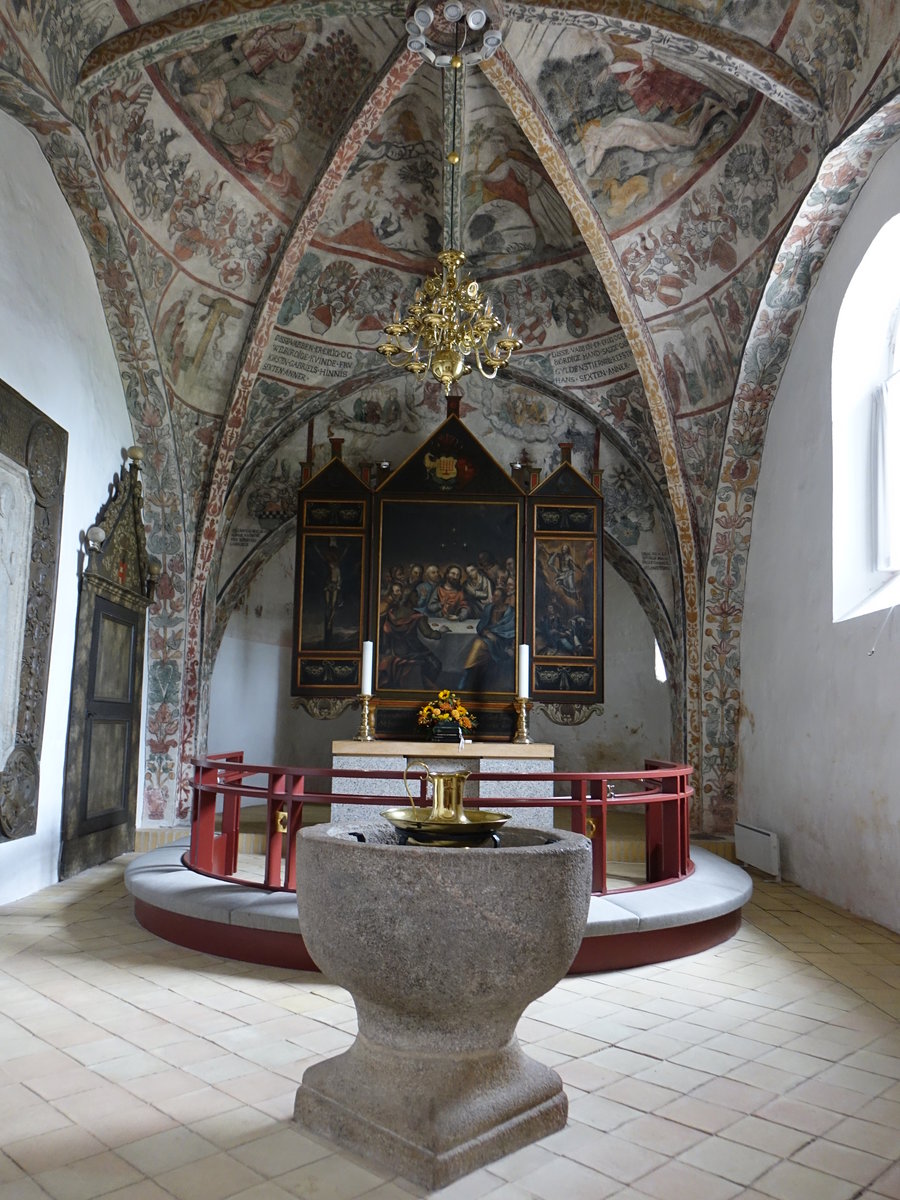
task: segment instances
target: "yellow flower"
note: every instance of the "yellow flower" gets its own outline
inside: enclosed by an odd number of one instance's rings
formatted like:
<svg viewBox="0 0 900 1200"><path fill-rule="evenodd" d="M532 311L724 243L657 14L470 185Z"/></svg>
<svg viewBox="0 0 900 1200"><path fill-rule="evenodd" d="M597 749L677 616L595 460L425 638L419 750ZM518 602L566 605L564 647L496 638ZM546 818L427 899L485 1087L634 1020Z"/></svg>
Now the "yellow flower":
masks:
<svg viewBox="0 0 900 1200"><path fill-rule="evenodd" d="M476 719L472 716L464 703L449 689L443 689L438 694L437 698L426 701L422 704L418 712L418 723L425 725L443 724L454 722L467 729L472 730L477 723Z"/></svg>

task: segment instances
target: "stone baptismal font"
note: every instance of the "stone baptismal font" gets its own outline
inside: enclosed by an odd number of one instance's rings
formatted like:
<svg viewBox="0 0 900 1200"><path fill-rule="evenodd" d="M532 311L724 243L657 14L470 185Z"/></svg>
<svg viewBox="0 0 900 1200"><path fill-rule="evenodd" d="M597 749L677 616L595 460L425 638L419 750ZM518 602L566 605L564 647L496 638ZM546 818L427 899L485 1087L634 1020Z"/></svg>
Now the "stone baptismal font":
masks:
<svg viewBox="0 0 900 1200"><path fill-rule="evenodd" d="M297 850L297 899L301 930L309 952L328 979L351 992L358 1012L358 1035L348 1051L307 1068L297 1093L294 1114L298 1123L432 1190L565 1126L568 1103L558 1074L523 1053L514 1031L525 1007L564 977L583 938L591 891L591 849L587 838L557 830L509 828L485 838L483 830L461 838L433 836L437 804L430 810L393 810L389 817L358 824L314 826L303 831ZM457 793L437 784L447 827L465 823L460 803L446 805ZM409 829L418 817L429 827L420 843Z"/></svg>

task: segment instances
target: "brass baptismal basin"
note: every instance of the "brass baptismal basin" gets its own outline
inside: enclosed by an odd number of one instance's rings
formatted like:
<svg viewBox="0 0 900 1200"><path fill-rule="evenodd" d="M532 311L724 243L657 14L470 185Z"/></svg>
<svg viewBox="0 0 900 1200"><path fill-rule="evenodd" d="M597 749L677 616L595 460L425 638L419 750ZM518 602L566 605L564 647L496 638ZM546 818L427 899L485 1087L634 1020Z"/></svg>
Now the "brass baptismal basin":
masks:
<svg viewBox="0 0 900 1200"><path fill-rule="evenodd" d="M404 783L412 806L389 809L380 814L398 830L401 843L410 840L419 843L446 847L476 845L490 838L495 840L497 832L510 818L510 814L479 810L465 811L463 804L463 786L470 773L465 771L439 773L431 771L423 760L408 763L404 773ZM409 785L407 774L411 767L422 767L433 791L431 809L417 806Z"/></svg>

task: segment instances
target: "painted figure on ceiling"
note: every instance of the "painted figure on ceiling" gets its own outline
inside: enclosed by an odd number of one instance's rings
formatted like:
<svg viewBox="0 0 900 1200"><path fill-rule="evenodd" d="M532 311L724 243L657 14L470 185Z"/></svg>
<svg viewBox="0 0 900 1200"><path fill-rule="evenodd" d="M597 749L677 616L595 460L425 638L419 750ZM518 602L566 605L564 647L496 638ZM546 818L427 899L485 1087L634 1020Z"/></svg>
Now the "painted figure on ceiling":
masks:
<svg viewBox="0 0 900 1200"><path fill-rule="evenodd" d="M534 153L522 146L509 144L507 130L499 130L492 122L481 120L474 124L469 135L470 148L474 151L472 168L466 176L467 196L466 207L470 212L466 226L466 245L475 258L479 253L488 257L514 254L529 256L548 249L569 249L576 230L571 214Z"/></svg>
<svg viewBox="0 0 900 1200"><path fill-rule="evenodd" d="M278 69L293 63L305 48L308 36L318 27L316 22L292 22L224 39L216 49L182 56L170 67L169 78L191 115L223 147L238 169L263 179L278 196L299 198L302 190L293 175L299 164L285 152L304 124L300 105L296 105L298 80L291 88L282 80Z"/></svg>
<svg viewBox="0 0 900 1200"><path fill-rule="evenodd" d="M675 50L630 34L613 34L598 47L596 38L587 52L578 52L586 43L574 32L569 39L567 56L546 61L539 80L547 104L565 141L583 154L585 174L591 179L596 200L602 200L608 216L646 212L675 186L687 181L707 157L723 144L747 101L746 88L693 58L689 63ZM665 188L656 174L665 170Z"/></svg>

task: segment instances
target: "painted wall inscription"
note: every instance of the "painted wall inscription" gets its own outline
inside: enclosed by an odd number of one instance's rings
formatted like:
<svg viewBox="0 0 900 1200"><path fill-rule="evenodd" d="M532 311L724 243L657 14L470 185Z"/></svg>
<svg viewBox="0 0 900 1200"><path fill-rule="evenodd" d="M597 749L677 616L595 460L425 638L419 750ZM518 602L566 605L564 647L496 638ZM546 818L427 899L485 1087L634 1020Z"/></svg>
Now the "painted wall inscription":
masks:
<svg viewBox="0 0 900 1200"><path fill-rule="evenodd" d="M267 351L261 372L286 382L309 385L328 380L342 380L353 372L356 356L352 350L333 347L317 343L309 344L293 336L278 332L274 337Z"/></svg>

